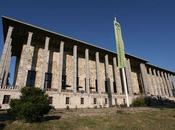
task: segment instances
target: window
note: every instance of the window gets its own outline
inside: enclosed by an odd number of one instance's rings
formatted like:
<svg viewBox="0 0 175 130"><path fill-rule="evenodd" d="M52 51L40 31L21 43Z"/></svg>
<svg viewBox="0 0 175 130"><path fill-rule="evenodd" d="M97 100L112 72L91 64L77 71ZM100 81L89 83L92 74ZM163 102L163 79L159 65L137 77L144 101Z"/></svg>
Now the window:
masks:
<svg viewBox="0 0 175 130"><path fill-rule="evenodd" d="M77 77L77 92L79 89L79 77Z"/></svg>
<svg viewBox="0 0 175 130"><path fill-rule="evenodd" d="M36 71L30 70L28 70L27 79L26 86L34 86L35 84Z"/></svg>
<svg viewBox="0 0 175 130"><path fill-rule="evenodd" d="M117 98L115 98L115 105L117 105Z"/></svg>
<svg viewBox="0 0 175 130"><path fill-rule="evenodd" d="M53 97L49 97L49 104L52 104L53 100Z"/></svg>
<svg viewBox="0 0 175 130"><path fill-rule="evenodd" d="M66 97L66 104L70 104L70 98L68 97Z"/></svg>
<svg viewBox="0 0 175 130"><path fill-rule="evenodd" d="M123 100L123 104L126 104L126 102L124 98Z"/></svg>
<svg viewBox="0 0 175 130"><path fill-rule="evenodd" d="M108 93L108 84L106 80L105 83L105 92Z"/></svg>
<svg viewBox="0 0 175 130"><path fill-rule="evenodd" d="M108 100L107 102L107 98L105 98L105 104L107 104Z"/></svg>
<svg viewBox="0 0 175 130"><path fill-rule="evenodd" d="M2 104L8 104L10 100L10 95L4 95L3 102Z"/></svg>
<svg viewBox="0 0 175 130"><path fill-rule="evenodd" d="M62 89L65 90L66 88L66 75L62 75Z"/></svg>
<svg viewBox="0 0 175 130"><path fill-rule="evenodd" d="M94 99L94 104L98 103L97 102L97 99L95 97Z"/></svg>
<svg viewBox="0 0 175 130"><path fill-rule="evenodd" d="M84 98L81 98L81 102L80 100L81 104L84 104Z"/></svg>
<svg viewBox="0 0 175 130"><path fill-rule="evenodd" d="M47 88L45 89L50 88L51 88L52 77L52 73L45 73L45 75L44 88Z"/></svg>
<svg viewBox="0 0 175 130"><path fill-rule="evenodd" d="M95 82L96 88L96 92L98 92L98 83L96 78Z"/></svg>
<svg viewBox="0 0 175 130"><path fill-rule="evenodd" d="M113 85L114 93L117 93L116 84L116 82L113 82Z"/></svg>

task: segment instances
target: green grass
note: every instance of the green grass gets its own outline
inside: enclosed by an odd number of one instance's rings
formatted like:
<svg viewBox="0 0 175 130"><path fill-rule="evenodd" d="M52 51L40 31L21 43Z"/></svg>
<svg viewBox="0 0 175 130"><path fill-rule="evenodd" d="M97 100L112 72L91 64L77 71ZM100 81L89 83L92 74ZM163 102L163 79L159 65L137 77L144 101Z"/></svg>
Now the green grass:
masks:
<svg viewBox="0 0 175 130"><path fill-rule="evenodd" d="M46 120L39 123L32 123L32 124L17 120L16 121L9 118L5 119L5 115L4 114L2 119L2 111L0 114L0 128L6 130L43 130L47 129L52 130L175 130L175 109L171 109L163 108L165 109L153 108L129 108L131 109L124 108L120 109L116 108L107 108L103 109L77 109L67 111L65 110L56 110L49 113L48 118L44 118Z"/></svg>

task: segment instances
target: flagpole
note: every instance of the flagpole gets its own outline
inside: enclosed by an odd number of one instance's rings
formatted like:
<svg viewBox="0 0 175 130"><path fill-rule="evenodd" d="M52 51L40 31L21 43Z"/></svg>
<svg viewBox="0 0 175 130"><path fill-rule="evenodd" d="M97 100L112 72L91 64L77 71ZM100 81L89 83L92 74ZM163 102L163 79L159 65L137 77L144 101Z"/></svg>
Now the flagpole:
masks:
<svg viewBox="0 0 175 130"><path fill-rule="evenodd" d="M120 40L122 39L122 36L118 34L120 33L117 31L116 32L115 23L117 23L116 16L114 19L114 25L115 35L116 41L116 45L118 52L118 65L120 69L121 67L122 72L122 76L124 88L125 94L125 99L127 107L130 107L128 94L127 85L126 77L125 70L125 57L124 50L124 46L122 46L122 48L120 44L124 44L122 40L122 43L121 42ZM119 46L120 45L120 49L117 45L117 42ZM122 52L123 50L123 54L122 56Z"/></svg>
<svg viewBox="0 0 175 130"><path fill-rule="evenodd" d="M128 92L127 88L126 79L125 68L121 68L122 72L122 76L124 87L126 100L127 107L130 107L129 103Z"/></svg>

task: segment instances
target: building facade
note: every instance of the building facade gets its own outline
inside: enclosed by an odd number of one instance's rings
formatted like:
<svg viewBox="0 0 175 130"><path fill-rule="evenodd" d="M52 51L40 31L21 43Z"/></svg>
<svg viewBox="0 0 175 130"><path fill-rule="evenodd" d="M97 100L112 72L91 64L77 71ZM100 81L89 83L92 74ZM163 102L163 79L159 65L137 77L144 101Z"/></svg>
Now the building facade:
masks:
<svg viewBox="0 0 175 130"><path fill-rule="evenodd" d="M2 109L9 108L10 99L20 97L20 89L25 86L32 87L38 87L45 91L49 96L50 103L56 108L65 108L69 105L69 108L83 108L106 107L123 104L125 103L125 97L121 74L121 70L117 66L117 57L116 53L110 51L76 39L53 32L7 17L2 17L4 37L4 45L1 57L0 66L0 104ZM134 98L140 95L149 95L165 97L174 100L175 92L174 94L175 86L175 73L166 69L158 67L148 63L148 61L132 55L126 54L126 67L125 71L126 75L129 98L130 104ZM14 80L12 85L8 85L9 70L12 58L15 58Z"/></svg>

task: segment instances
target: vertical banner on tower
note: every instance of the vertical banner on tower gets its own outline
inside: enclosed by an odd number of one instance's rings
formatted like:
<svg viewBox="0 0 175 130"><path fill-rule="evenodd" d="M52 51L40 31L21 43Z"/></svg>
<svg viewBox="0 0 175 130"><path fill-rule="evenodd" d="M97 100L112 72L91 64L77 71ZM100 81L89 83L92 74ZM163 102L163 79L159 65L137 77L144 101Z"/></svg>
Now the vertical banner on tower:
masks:
<svg viewBox="0 0 175 130"><path fill-rule="evenodd" d="M118 55L117 53L118 59L118 67L120 68L124 68L126 66L125 61L125 56L124 45L121 32L121 28L120 24L116 21L116 18L114 21L114 25L115 37L117 50Z"/></svg>

